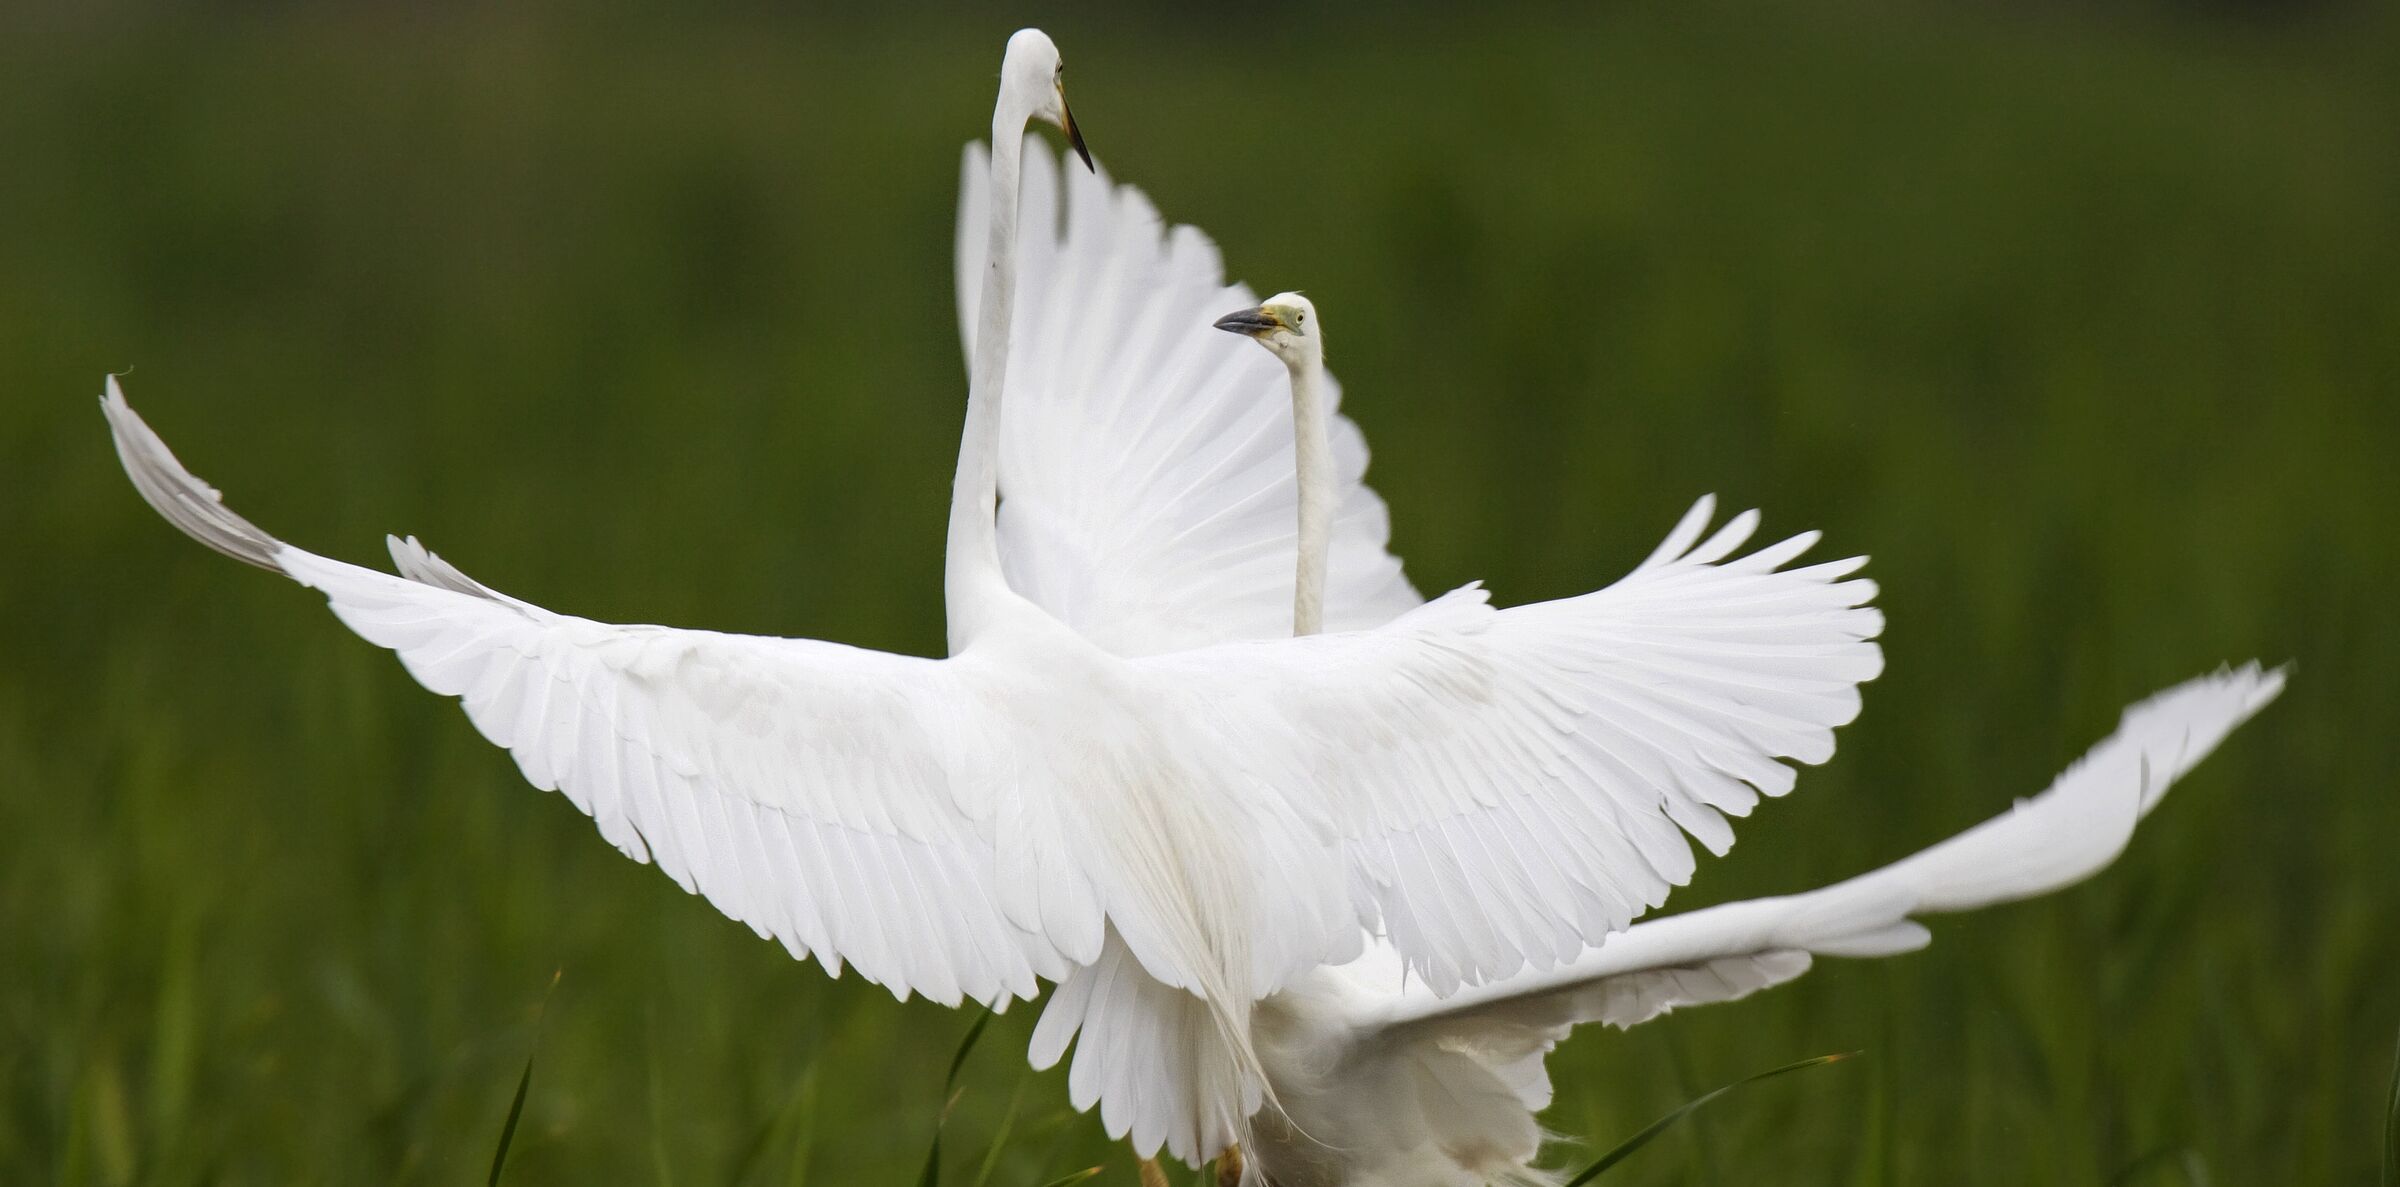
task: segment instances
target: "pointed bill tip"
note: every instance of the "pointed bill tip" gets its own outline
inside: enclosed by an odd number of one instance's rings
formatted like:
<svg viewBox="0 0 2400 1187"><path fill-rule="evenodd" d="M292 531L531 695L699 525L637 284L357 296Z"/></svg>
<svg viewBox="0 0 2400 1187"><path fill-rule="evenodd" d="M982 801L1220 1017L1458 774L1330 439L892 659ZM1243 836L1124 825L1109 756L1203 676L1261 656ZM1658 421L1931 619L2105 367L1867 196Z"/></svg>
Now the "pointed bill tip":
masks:
<svg viewBox="0 0 2400 1187"><path fill-rule="evenodd" d="M1220 318L1212 323L1213 328L1255 338L1286 328L1280 318L1268 307L1261 306L1236 311Z"/></svg>
<svg viewBox="0 0 2400 1187"><path fill-rule="evenodd" d="M1096 175L1096 167L1079 127L1066 103L1062 94L1060 99L1062 117L1061 126L1071 146L1088 170Z"/></svg>

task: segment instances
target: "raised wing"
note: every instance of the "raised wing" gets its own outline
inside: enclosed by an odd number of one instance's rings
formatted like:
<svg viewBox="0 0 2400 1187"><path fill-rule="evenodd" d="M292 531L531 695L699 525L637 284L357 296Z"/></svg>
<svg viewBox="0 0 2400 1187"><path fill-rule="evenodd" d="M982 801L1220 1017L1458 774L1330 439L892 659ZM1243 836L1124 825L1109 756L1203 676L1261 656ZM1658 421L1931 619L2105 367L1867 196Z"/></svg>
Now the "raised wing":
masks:
<svg viewBox="0 0 2400 1187"><path fill-rule="evenodd" d="M1024 160L1018 295L1002 422L999 529L1003 562L1012 587L1104 650L1127 656L1159 654L1235 639L1289 635L1297 547L1294 436L1287 375L1274 359L1248 342L1210 328L1217 316L1257 301L1248 288L1224 283L1220 253L1192 226L1167 227L1140 191L1077 168L1064 169L1038 138L1027 140ZM1326 597L1328 630L1362 629L1388 621L1421 601L1387 550L1388 518L1383 502L1362 482L1368 451L1356 425L1336 413L1329 431L1341 484ZM962 339L971 358L989 207L985 150L970 144L963 166L956 260Z"/></svg>
<svg viewBox="0 0 2400 1187"><path fill-rule="evenodd" d="M1959 911L2030 898L2078 883L2105 868L2124 849L2139 821L2236 727L2280 695L2284 671L2262 669L2254 662L2179 685L2128 708L2117 731L2068 768L2047 790L1989 821L1880 870L1808 893L1724 905L1635 926L1555 969L1470 988L1446 999L1413 985L1390 1000L1381 1029L1438 1029L1467 1020L1502 1017L1564 1035L1565 1028L1588 1021L1628 1028L1681 1006L1727 1001L1801 975L1814 955L1864 957L1915 950L1931 936L1912 916Z"/></svg>
<svg viewBox="0 0 2400 1187"><path fill-rule="evenodd" d="M1701 541L1714 501L1703 498L1645 563L1608 588L1578 597L1495 611L1469 586L1373 631L1270 643L1241 643L1140 661L1140 665L1200 694L1192 719L1222 733L1221 750L1252 763L1262 784L1304 789L1344 837L1357 901L1437 993L1567 961L1663 899L1695 866L1684 831L1721 853L1733 840L1727 818L1792 787L1796 773L1779 758L1819 763L1833 753L1832 731L1859 711L1857 685L1881 671L1873 582L1846 578L1864 558L1778 571L1816 540L1812 532L1728 561L1757 523L1748 511Z"/></svg>
<svg viewBox="0 0 2400 1187"><path fill-rule="evenodd" d="M1034 996L1037 976L1054 978L1099 950L1103 909L1033 781L998 781L989 773L1017 768L1006 730L990 728L974 666L808 641L600 623L553 613L491 592L410 541L392 545L405 579L332 560L281 543L222 506L217 492L186 471L125 402L113 379L103 400L125 468L146 500L175 525L213 549L323 591L336 614L363 638L395 651L420 684L461 701L480 732L513 754L529 783L565 793L623 853L658 867L725 913L838 973L844 962L903 997L914 991L946 1004Z"/></svg>

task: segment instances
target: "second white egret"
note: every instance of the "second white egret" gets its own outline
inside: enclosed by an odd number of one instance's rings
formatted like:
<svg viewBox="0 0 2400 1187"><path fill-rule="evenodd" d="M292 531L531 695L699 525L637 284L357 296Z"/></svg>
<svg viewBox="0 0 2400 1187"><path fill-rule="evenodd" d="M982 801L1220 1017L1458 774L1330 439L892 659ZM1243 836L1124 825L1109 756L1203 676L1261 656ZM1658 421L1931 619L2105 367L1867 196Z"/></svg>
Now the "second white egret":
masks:
<svg viewBox="0 0 2400 1187"><path fill-rule="evenodd" d="M1273 1187L1475 1187L1557 1181L1533 1166L1545 1136L1536 1116L1551 1100L1544 1057L1579 1024L1598 1022L1624 1029L1684 1006L1730 1001L1802 975L1816 956L1871 957L1914 951L1931 938L1915 917L2020 900L2076 884L2108 866L2169 787L2282 690L2284 675L2252 664L2186 682L2127 709L2118 728L2039 795L1992 820L1878 871L1804 894L1729 904L1634 925L1552 969L1525 972L1443 994L1412 978L1395 947L1372 935L1359 961L1309 973L1259 1004L1253 1035L1281 1109L1261 1116L1248 1159ZM1299 488L1294 633L1314 632L1329 560L1325 513L1337 485L1327 446L1323 323L1313 303L1288 291L1216 320L1216 328L1253 338L1288 369Z"/></svg>

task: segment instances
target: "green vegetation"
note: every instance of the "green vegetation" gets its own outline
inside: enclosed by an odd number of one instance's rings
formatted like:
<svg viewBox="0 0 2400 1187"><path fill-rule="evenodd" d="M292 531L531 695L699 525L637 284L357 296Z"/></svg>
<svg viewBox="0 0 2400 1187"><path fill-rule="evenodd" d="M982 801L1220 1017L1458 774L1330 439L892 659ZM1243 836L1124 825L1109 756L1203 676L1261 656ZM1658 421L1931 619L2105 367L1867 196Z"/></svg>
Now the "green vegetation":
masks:
<svg viewBox="0 0 2400 1187"><path fill-rule="evenodd" d="M1806 887L1903 855L2036 791L2137 697L2227 659L2296 660L2292 691L2176 792L2103 879L2045 901L1938 923L1929 952L1877 963L1828 961L1791 988L1563 1048L1551 1127L1604 1142L1747 1070L1834 1049L1869 1059L1701 1112L1603 1182L2102 1185L2372 1182L2384 1157L2399 913L2400 657L2400 147L2393 19L2370 6L2252 18L1992 5L1932 10L1854 1L1612 10L1570 20L1448 6L1391 17L1164 9L1126 25L1042 17L1066 50L1077 113L1105 163L1220 239L1234 274L1315 296L1415 580L1430 591L1482 576L1510 602L1585 590L1630 566L1702 491L1877 558L1891 661L1835 762L1759 813L1675 906ZM461 1183L486 1174L535 1036L528 1009L561 968L502 1182L767 1185L904 1183L932 1139L965 1016L823 975L626 860L302 591L224 562L160 526L123 483L92 400L109 370L188 462L262 525L312 548L372 561L385 531L413 532L495 587L574 613L939 650L941 527L963 393L948 275L958 145L983 130L1006 19L966 14L913 29L748 8L687 23L664 7L493 12L454 6L236 6L207 15L54 4L0 10L0 925L0 1181L69 1184ZM949 1180L1028 1185L1103 1163L1102 1183L1132 1183L1131 1160L1020 1058L1035 1008L996 1017L946 1122Z"/></svg>
<svg viewBox="0 0 2400 1187"><path fill-rule="evenodd" d="M2400 1187L2400 1053L2396 1053L2390 1095L2389 1111L2385 1126L2385 1148L2382 1180L2385 1187Z"/></svg>
<svg viewBox="0 0 2400 1187"><path fill-rule="evenodd" d="M961 1071L988 1024L996 1015L990 1008L983 1008L975 1016L975 1020L966 1032L952 1058L942 1086L943 1108L935 1123L935 1134L918 1181L920 1187L938 1187L942 1162L941 1143L941 1130L958 1098L957 1082Z"/></svg>
<svg viewBox="0 0 2400 1187"><path fill-rule="evenodd" d="M1618 1165L1679 1122L1693 1115L1702 1107L1744 1086L1793 1072L1827 1065L1855 1057L1856 1052L1830 1054L1797 1061L1750 1075L1712 1090L1683 1103L1635 1133L1566 1181L1563 1187L1582 1187Z"/></svg>

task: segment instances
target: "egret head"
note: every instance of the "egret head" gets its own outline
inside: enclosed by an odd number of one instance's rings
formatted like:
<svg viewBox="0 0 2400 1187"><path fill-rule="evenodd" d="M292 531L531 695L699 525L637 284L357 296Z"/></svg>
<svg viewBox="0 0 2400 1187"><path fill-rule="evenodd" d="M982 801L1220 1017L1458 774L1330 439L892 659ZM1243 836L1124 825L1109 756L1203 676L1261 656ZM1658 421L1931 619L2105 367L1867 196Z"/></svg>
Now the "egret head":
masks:
<svg viewBox="0 0 2400 1187"><path fill-rule="evenodd" d="M1047 35L1038 29L1026 28L1014 33L1007 43L1000 82L1004 98L1030 117L1045 120L1059 126L1087 168L1093 168L1092 160L1067 105L1063 84L1063 63L1057 47Z"/></svg>
<svg viewBox="0 0 2400 1187"><path fill-rule="evenodd" d="M1251 337L1288 364L1321 359L1323 350L1320 324L1314 305L1298 292L1283 292L1269 298L1259 306L1230 314L1214 322L1215 328Z"/></svg>

